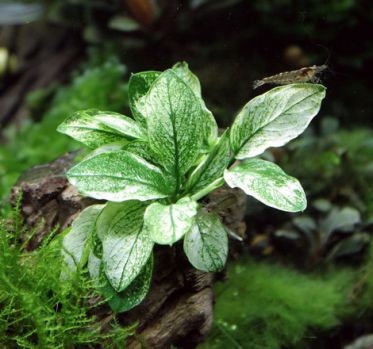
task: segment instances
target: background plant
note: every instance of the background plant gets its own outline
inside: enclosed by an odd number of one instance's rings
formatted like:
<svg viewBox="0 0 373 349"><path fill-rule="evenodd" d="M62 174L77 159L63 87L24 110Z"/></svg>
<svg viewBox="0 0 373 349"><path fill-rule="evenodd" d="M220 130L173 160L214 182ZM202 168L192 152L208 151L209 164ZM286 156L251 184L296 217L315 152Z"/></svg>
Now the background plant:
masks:
<svg viewBox="0 0 373 349"><path fill-rule="evenodd" d="M232 348L269 348L273 349L286 348L322 348L333 347L334 342L324 346L317 342L317 333L330 333L330 337L335 333L342 322L350 318L353 311L348 299L348 295L355 276L351 269L333 270L323 274L303 274L297 271L279 264L266 262L256 262L251 259L242 259L232 263L228 268L227 274L228 278L227 282L217 284L215 288L217 300L215 309L214 326L206 342L202 344L201 348L211 349L227 347ZM353 318L356 322L356 313Z"/></svg>
<svg viewBox="0 0 373 349"><path fill-rule="evenodd" d="M341 130L335 118L325 117L318 127L311 127L299 138L287 146L285 152L277 152L275 156L277 161L288 171L294 174L299 178L307 193L309 201L309 208L305 214L293 216L289 216L285 221L280 217L272 222L274 226L268 229L273 245L277 251L296 261L296 264L311 268L320 263L330 262L336 260L346 262L358 262L363 260L364 252L369 243L372 220L372 213L373 193L370 185L373 159L371 133L369 129ZM257 212L257 217L268 215L268 210L263 209ZM258 241L258 236L252 239Z"/></svg>
<svg viewBox="0 0 373 349"><path fill-rule="evenodd" d="M219 271L225 266L228 249L227 231L217 215L206 210L198 201L225 182L231 187L238 187L265 204L284 211L295 212L304 210L306 206L305 194L299 182L286 174L277 165L256 157L270 147L282 146L302 133L316 114L325 95L325 87L314 84L295 84L276 88L248 102L239 113L232 126L219 137L216 122L202 100L200 83L185 63L179 63L164 72L148 71L132 75L128 85L129 99L133 119L117 113L94 110L89 110L76 113L59 126L58 130L94 149L93 153L68 171L67 178L81 193L99 199L108 200L108 204L91 206L82 212L72 226L71 232L64 238L63 250L71 270L80 269L87 264L91 276L116 311L125 311L138 304L145 296L150 286L153 244L171 245L184 237L184 250L192 265L203 271Z"/></svg>

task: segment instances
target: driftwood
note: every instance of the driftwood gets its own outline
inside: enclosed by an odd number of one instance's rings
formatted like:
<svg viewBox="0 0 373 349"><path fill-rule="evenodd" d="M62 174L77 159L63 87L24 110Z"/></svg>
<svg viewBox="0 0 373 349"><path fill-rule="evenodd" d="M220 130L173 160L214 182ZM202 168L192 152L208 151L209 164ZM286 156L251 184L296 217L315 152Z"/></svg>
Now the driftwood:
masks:
<svg viewBox="0 0 373 349"><path fill-rule="evenodd" d="M173 247L157 247L155 251L155 265L152 285L149 294L142 304L130 311L119 315L120 320L124 325L138 322L138 335L130 340L128 344L129 349L152 348L170 348L172 344L184 348L193 348L205 338L212 324L213 306L214 297L212 287L215 277L214 273L204 273L196 270L189 264L179 246ZM16 201L20 194L22 194L21 210L26 224L31 227L37 227L37 233L26 247L31 250L37 248L46 234L57 225L61 230L70 225L72 221L83 208L98 202L92 199L81 197L78 193L68 182L64 174L71 165L76 154L70 153L48 164L34 167L22 175L12 192L12 203ZM222 209L222 218L232 231L242 236L245 229L244 217L245 207L245 195L236 190L223 188L210 195L208 205L212 210L227 200L220 200L228 197L236 199L227 207ZM111 317L108 311L103 316Z"/></svg>

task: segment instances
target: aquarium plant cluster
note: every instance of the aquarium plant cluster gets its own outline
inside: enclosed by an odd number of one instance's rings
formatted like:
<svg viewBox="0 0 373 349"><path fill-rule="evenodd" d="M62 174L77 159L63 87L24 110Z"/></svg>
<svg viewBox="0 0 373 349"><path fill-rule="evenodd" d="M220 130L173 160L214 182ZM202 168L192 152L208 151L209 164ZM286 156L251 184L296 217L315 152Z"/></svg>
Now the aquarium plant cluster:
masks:
<svg viewBox="0 0 373 349"><path fill-rule="evenodd" d="M185 63L179 63L164 72L149 71L133 74L129 80L128 95L132 117L112 112L89 109L75 113L59 126L58 130L91 148L92 152L67 172L68 179L83 195L107 202L88 207L79 214L63 241L63 254L71 271L81 270L87 266L90 275L115 312L127 311L141 302L149 290L153 266L153 251L155 244L171 245L183 239L184 252L193 267L206 272L216 272L223 269L228 255L228 230L221 221L217 213L209 211L200 200L214 190L226 184L233 189L237 187L266 205L288 212L303 211L306 207L306 196L298 180L288 175L275 164L258 157L269 148L282 146L302 133L318 112L325 93L325 87L318 84L292 84L275 88L249 101L237 115L231 127L220 133L215 120L202 99L200 82Z"/></svg>

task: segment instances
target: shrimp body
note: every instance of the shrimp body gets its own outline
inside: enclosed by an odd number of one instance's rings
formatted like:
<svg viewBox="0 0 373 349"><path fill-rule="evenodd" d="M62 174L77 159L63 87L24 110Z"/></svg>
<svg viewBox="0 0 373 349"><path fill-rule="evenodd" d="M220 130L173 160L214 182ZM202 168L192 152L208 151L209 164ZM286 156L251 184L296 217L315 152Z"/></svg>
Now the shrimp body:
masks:
<svg viewBox="0 0 373 349"><path fill-rule="evenodd" d="M285 85L295 83L304 83L308 82L315 83L319 82L318 75L328 67L324 65L319 66L313 65L314 66L306 67L292 71L284 72L268 77L266 77L260 80L253 81L253 89L266 84Z"/></svg>

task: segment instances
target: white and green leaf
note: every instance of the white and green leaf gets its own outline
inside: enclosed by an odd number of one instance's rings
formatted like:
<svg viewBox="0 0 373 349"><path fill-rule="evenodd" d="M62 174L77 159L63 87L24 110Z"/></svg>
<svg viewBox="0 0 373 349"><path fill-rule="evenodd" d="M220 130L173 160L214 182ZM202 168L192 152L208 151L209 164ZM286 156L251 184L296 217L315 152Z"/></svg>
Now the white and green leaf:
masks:
<svg viewBox="0 0 373 349"><path fill-rule="evenodd" d="M83 161L88 160L88 159L103 153L109 152L113 152L117 151L124 150L125 146L132 143L137 141L135 141L129 142L125 140L122 141L114 143L106 144L97 148L96 148L82 158L81 161Z"/></svg>
<svg viewBox="0 0 373 349"><path fill-rule="evenodd" d="M216 121L213 115L210 110L208 110L202 97L201 85L197 76L191 72L187 63L185 62L177 62L171 69L192 89L195 94L200 100L202 107L204 115L204 135L205 141L207 146L213 145L217 140L218 133L218 129Z"/></svg>
<svg viewBox="0 0 373 349"><path fill-rule="evenodd" d="M275 88L253 99L247 103L235 119L231 129L231 145L237 159L243 159L253 157L263 153L268 147L277 147L282 146L302 133L319 111L322 101L325 96L325 87L318 84L292 84Z"/></svg>
<svg viewBox="0 0 373 349"><path fill-rule="evenodd" d="M127 151L104 152L91 157L79 163L67 172L67 176L70 182L82 193L88 196L98 199L103 199L111 201L140 200L147 200L163 198L169 195L170 188L172 190L173 184L172 179L166 177L160 169L138 156Z"/></svg>
<svg viewBox="0 0 373 349"><path fill-rule="evenodd" d="M186 197L181 199L174 204L165 205L157 202L148 206L145 212L144 218L144 222L146 229L149 233L149 237L155 242L159 244L167 244L171 245L183 237L188 232L192 225L196 214L198 205L197 202Z"/></svg>
<svg viewBox="0 0 373 349"><path fill-rule="evenodd" d="M232 152L230 146L229 136L229 132L230 131L226 130L219 140L217 144L213 147L209 154L202 160L198 166L191 174L186 184L186 191L192 194L197 192L206 187L219 178L223 176L224 171L229 164L232 158Z"/></svg>
<svg viewBox="0 0 373 349"><path fill-rule="evenodd" d="M108 203L101 213L96 223L97 229L97 236L101 239L103 251L102 258L105 273L112 287L118 292L125 290L135 279L139 274L151 255L153 248L153 243L149 237L148 233L144 227L144 218L145 204L138 201L128 201L121 203Z"/></svg>
<svg viewBox="0 0 373 349"><path fill-rule="evenodd" d="M79 111L75 113L58 126L57 131L67 135L91 148L96 148L107 144L119 142L127 139L140 138L143 134L143 132L132 119L120 114L112 112L101 111L93 109L88 109L90 110ZM122 124L122 131L123 129L123 124L128 124L128 130L126 134L111 127L101 121L105 119L108 123L109 118L113 123L113 119L117 119L117 124Z"/></svg>
<svg viewBox="0 0 373 349"><path fill-rule="evenodd" d="M215 272L220 271L224 268L228 254L228 239L226 229L219 219L218 215L210 213L204 210L200 210L197 215L195 222L190 230L186 235L184 239L184 251L192 265L197 269L207 272Z"/></svg>
<svg viewBox="0 0 373 349"><path fill-rule="evenodd" d="M148 133L149 144L159 164L163 165L166 170L174 176L177 181L176 184L175 193L178 190L181 183L181 178L196 161L200 154L203 140L201 136L200 129L204 125L203 120L204 116L200 101L188 85L176 75L173 70L167 70L159 76L157 80L153 83L147 95L143 97L143 107L141 111L146 118Z"/></svg>
<svg viewBox="0 0 373 349"><path fill-rule="evenodd" d="M151 255L143 268L131 284L124 290L120 292L116 292L114 288L110 284L103 270L101 260L91 254L88 261L88 268L91 278L96 281L96 286L100 292L107 301L111 308L115 313L119 313L127 311L140 304L146 296L149 290L151 282L153 266L153 256Z"/></svg>
<svg viewBox="0 0 373 349"><path fill-rule="evenodd" d="M153 164L155 164L155 160L152 152L149 146L149 143L141 140L135 140L131 142L130 142L123 146L123 150L130 152L141 157L147 161Z"/></svg>
<svg viewBox="0 0 373 349"><path fill-rule="evenodd" d="M187 62L177 62L172 68L172 69L180 79L181 79L192 89L196 96L201 97L202 97L202 91L200 82L197 76L190 71L192 70L190 70Z"/></svg>
<svg viewBox="0 0 373 349"><path fill-rule="evenodd" d="M242 189L248 195L252 196L268 206L281 210L291 212L296 212L305 210L307 203L306 197L302 187L297 179L286 174L280 167L273 163L259 159L247 159L231 169L225 171L224 178L228 185L233 188L237 187Z"/></svg>
<svg viewBox="0 0 373 349"><path fill-rule="evenodd" d="M75 219L68 234L62 239L62 254L67 265L72 272L82 267L86 264L90 250L90 239L95 227L96 220L104 205L93 205L84 209Z"/></svg>
<svg viewBox="0 0 373 349"><path fill-rule="evenodd" d="M141 72L134 74L132 74L129 80L128 92L129 94L129 103L133 116L142 126L146 127L146 122L145 117L140 110L144 102L141 98L147 93L153 83L158 77L162 73L155 71L147 71L145 72Z"/></svg>
<svg viewBox="0 0 373 349"><path fill-rule="evenodd" d="M118 134L122 135L126 138L130 139L146 139L146 131L133 119L123 115L117 113L111 112L100 112L95 118L104 125L108 127Z"/></svg>

